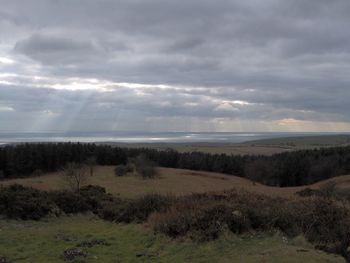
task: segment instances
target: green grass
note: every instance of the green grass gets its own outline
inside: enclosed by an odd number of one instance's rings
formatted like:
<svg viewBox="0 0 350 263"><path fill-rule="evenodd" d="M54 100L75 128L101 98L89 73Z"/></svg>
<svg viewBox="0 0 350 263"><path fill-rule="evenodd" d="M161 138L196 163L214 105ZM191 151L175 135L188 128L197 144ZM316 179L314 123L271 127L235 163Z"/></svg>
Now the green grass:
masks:
<svg viewBox="0 0 350 263"><path fill-rule="evenodd" d="M197 243L187 240L172 240L164 236L155 234L144 226L132 224L126 225L116 224L100 220L91 215L79 215L70 217L52 218L40 222L26 221L0 220L0 256L6 256L12 262L24 262L47 263L64 262L60 257L65 249L72 248L81 242L96 239L103 239L111 245L107 246L102 245L83 249L88 253L88 257L81 261L74 262L102 262L106 263L127 262L162 262L166 263L179 262L211 262L312 262L345 262L341 257L324 253L313 249L302 238L292 239L286 239L278 234L269 234L239 237L228 234L215 241L201 243ZM73 241L64 241L61 236L71 237Z"/></svg>

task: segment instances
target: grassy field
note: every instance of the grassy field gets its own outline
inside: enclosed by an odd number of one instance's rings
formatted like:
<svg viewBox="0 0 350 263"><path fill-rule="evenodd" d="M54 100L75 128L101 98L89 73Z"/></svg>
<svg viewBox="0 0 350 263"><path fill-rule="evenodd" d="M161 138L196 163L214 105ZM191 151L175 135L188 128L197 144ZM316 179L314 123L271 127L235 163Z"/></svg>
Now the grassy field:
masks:
<svg viewBox="0 0 350 263"><path fill-rule="evenodd" d="M280 138L260 140L247 142L245 143L247 146L264 147L268 146L271 147L285 147L293 149L293 148L300 149L304 149L324 147L343 146L350 145L350 135L324 135L320 136L308 136L298 137Z"/></svg>
<svg viewBox="0 0 350 263"><path fill-rule="evenodd" d="M114 166L96 166L94 176L88 178L87 184L99 185L105 188L108 192L118 196L131 198L150 193L172 194L180 196L195 193L199 193L211 191L217 191L229 189L243 189L250 192L270 195L274 196L293 197L296 192L308 187L317 189L324 184L330 181L335 182L338 187L344 189L350 189L350 176L341 176L317 183L309 186L293 187L270 187L239 177L216 173L197 171L168 168L159 168L160 178L144 180L136 176L115 177L114 172ZM39 177L35 177L0 181L0 185L8 185L16 183L32 187L43 190L57 190L67 188L59 173L52 173Z"/></svg>
<svg viewBox="0 0 350 263"><path fill-rule="evenodd" d="M152 233L147 227L133 224L123 225L100 220L91 215L77 215L77 216L53 218L38 222L30 221L22 221L0 220L0 257L6 257L10 262L47 263L63 262L62 255L65 250L77 247L84 242L90 242L94 240L102 240L107 244L78 248L87 253L86 257L77 258L75 262L102 262L106 263L129 262L162 262L166 263L177 262L199 262L203 263L222 262L285 262L345 262L341 257L315 250L300 237L293 239L288 239L279 234L269 234L239 237L229 234L224 235L218 240L198 244L187 240L172 240L164 236Z"/></svg>

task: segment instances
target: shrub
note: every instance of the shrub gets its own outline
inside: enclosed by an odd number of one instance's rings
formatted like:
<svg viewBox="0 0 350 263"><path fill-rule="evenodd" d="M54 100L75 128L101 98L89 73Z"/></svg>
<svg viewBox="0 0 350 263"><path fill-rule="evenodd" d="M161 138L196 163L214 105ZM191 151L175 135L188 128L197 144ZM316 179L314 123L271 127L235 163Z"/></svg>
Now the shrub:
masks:
<svg viewBox="0 0 350 263"><path fill-rule="evenodd" d="M140 155L132 159L131 162L134 166L137 173L144 179L149 179L154 178L159 175L158 174L155 163L150 160L144 155Z"/></svg>
<svg viewBox="0 0 350 263"><path fill-rule="evenodd" d="M50 213L58 214L61 211L68 213L76 213L90 211L96 213L108 202L113 203L115 201L112 196L106 193L104 188L97 186L88 186L81 188L80 193L64 191L47 192L21 186L22 185L13 185L4 188L0 188L0 214L10 218L22 219L26 220L30 219L37 220Z"/></svg>
<svg viewBox="0 0 350 263"><path fill-rule="evenodd" d="M51 193L53 200L56 204L63 212L68 213L77 213L81 212L90 211L95 212L102 207L104 202L109 201L113 201L113 197L109 194L108 195L103 187L97 186L88 185L88 186L81 188L79 193L67 191L60 191Z"/></svg>
<svg viewBox="0 0 350 263"><path fill-rule="evenodd" d="M26 188L20 185L12 185L5 188L1 188L0 195L0 213L10 218L29 220L38 220L43 217L47 215L55 210L55 206L47 192L40 191L32 188Z"/></svg>
<svg viewBox="0 0 350 263"><path fill-rule="evenodd" d="M198 240L208 240L217 238L220 233L226 226L233 211L230 206L225 203L220 201L216 202L208 202L208 200L200 200L200 196L195 196L191 201L187 198L180 201L165 211L153 213L150 217L149 221L157 232L161 232L171 237L176 237L188 235L192 238Z"/></svg>
<svg viewBox="0 0 350 263"><path fill-rule="evenodd" d="M80 195L85 201L93 212L97 212L97 209L101 208L105 202L113 202L114 200L113 196L110 194L106 193L106 192L105 188L99 186L91 185L87 185L89 186L82 187L80 191Z"/></svg>
<svg viewBox="0 0 350 263"><path fill-rule="evenodd" d="M157 232L161 232L171 237L188 236L197 240L208 240L217 238L224 229L228 229L233 232L238 234L249 231L268 231L276 229L290 236L304 234L308 240L318 248L330 252L340 254L349 260L348 249L350 242L350 215L349 204L326 196L308 198L301 200L288 200L232 191L215 194L197 194L181 199L165 211L153 213L149 218L149 222Z"/></svg>
<svg viewBox="0 0 350 263"><path fill-rule="evenodd" d="M58 191L60 192L55 192L51 194L52 198L55 203L59 208L59 209L65 213L75 213L84 212L92 209L91 208L91 207L82 196L74 192L64 191Z"/></svg>
<svg viewBox="0 0 350 263"><path fill-rule="evenodd" d="M313 197L311 196L317 197L321 197L331 199L336 199L342 201L346 200L350 201L350 192L345 188L338 188L336 184L333 182L329 182L325 184L324 184L319 188L321 189L316 189L306 188L300 191L296 192L296 194L302 197Z"/></svg>
<svg viewBox="0 0 350 263"><path fill-rule="evenodd" d="M350 215L348 207L348 204L341 203L330 199L321 198L317 198L307 203L305 211L304 219L306 223L303 229L307 239L319 248L329 252L341 254L346 257L347 249L350 245Z"/></svg>
<svg viewBox="0 0 350 263"><path fill-rule="evenodd" d="M173 203L175 199L171 196L165 196L157 194L148 194L133 200L128 200L116 199L112 202L105 202L102 208L98 212L100 217L105 218L103 219L119 222L124 222L128 223L133 222L137 222L139 223L145 221L151 213L158 211L165 211Z"/></svg>
<svg viewBox="0 0 350 263"><path fill-rule="evenodd" d="M315 189L312 189L307 187L307 188L301 190L297 192L296 191L296 195L303 197L319 196L320 195L320 191Z"/></svg>
<svg viewBox="0 0 350 263"><path fill-rule="evenodd" d="M116 176L124 176L128 174L130 172L132 172L132 167L129 165L119 165L115 167L114 171Z"/></svg>
<svg viewBox="0 0 350 263"><path fill-rule="evenodd" d="M331 181L328 182L322 185L321 186L319 192L320 190L320 195L324 197L333 198L331 197L336 197L337 193L337 187L335 182Z"/></svg>

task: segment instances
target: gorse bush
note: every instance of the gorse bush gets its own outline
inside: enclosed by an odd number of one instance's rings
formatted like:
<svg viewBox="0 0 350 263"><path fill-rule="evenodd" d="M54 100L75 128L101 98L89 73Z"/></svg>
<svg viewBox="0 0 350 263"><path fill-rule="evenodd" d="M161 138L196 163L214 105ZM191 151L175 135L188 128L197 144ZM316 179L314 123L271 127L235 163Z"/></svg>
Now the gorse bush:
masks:
<svg viewBox="0 0 350 263"><path fill-rule="evenodd" d="M194 239L200 241L209 240L217 238L226 226L231 212L232 212L229 207L222 203L216 203L206 204L195 201L191 203L181 203L173 206L164 213L155 213L151 215L150 220L151 224L153 225L155 230L163 233L171 237L176 237L188 235Z"/></svg>
<svg viewBox="0 0 350 263"><path fill-rule="evenodd" d="M79 194L75 192L65 191L54 191L50 192L42 191L36 189L24 187L20 185L12 185L8 187L0 187L0 214L9 218L28 220L38 220L43 217L52 214L58 215L63 212L66 213L77 213L89 211L96 213L98 209L100 209L105 202L114 200L113 197L105 192L104 188L96 186L87 186L82 188Z"/></svg>
<svg viewBox="0 0 350 263"><path fill-rule="evenodd" d="M90 207L90 210L96 213L98 209L100 209L104 204L110 202L112 202L116 199L110 194L106 193L106 191L103 187L91 185L87 185L89 186L83 187L80 191L80 195Z"/></svg>
<svg viewBox="0 0 350 263"><path fill-rule="evenodd" d="M350 245L350 217L349 204L337 201L337 203L330 199L317 198L306 204L306 208L304 214L304 220L305 224L303 227L303 231L307 239L311 242L316 245L317 248L330 252L340 254L350 259L350 255L347 255L347 250Z"/></svg>
<svg viewBox="0 0 350 263"><path fill-rule="evenodd" d="M99 216L104 219L117 222L123 222L127 223L134 222L139 223L145 221L151 213L156 212L164 211L167 209L175 202L176 198L172 196L168 195L167 196L151 193L153 194L148 194L135 199L125 200L120 199L116 199L112 202L105 203L102 208L98 212Z"/></svg>
<svg viewBox="0 0 350 263"><path fill-rule="evenodd" d="M109 193L108 195L103 187L89 185L82 188L79 193L75 192L65 191L58 191L50 192L50 196L52 200L62 212L67 213L77 213L89 211L96 213L102 207L105 202L109 202L115 200Z"/></svg>
<svg viewBox="0 0 350 263"><path fill-rule="evenodd" d="M150 218L150 222L156 231L162 232L172 237L183 236L187 234L195 239L203 240L216 238L224 229L228 229L237 234L253 230L264 231L274 229L280 230L290 235L296 235L300 229L298 207L293 203L278 199L266 198L262 198L259 196L247 196L250 194L245 193L241 195L234 192L223 195L214 194L212 195L194 195L181 200L164 212L154 213Z"/></svg>
<svg viewBox="0 0 350 263"><path fill-rule="evenodd" d="M149 218L149 222L156 232L160 232L172 237L188 236L196 240L209 240L217 238L223 231L228 230L237 234L248 232L278 230L289 236L304 234L308 240L319 248L329 252L340 254L347 258L347 249L350 245L350 220L349 203L343 204L332 198L317 197L301 200L288 200L232 191L219 194L213 194L195 195L179 200L167 210L153 213Z"/></svg>
<svg viewBox="0 0 350 263"><path fill-rule="evenodd" d="M26 188L20 185L13 185L9 187L0 187L0 214L1 214L9 218L16 218L26 220L37 220L47 215L52 212L56 212L55 205L47 192L41 191L34 189L30 188Z"/></svg>
<svg viewBox="0 0 350 263"><path fill-rule="evenodd" d="M9 218L14 218L27 220L29 219L36 220L53 213L57 215L63 212L68 214L85 212L89 211L94 213L107 220L118 222L144 222L152 212L157 212L164 211L170 207L177 199L171 195L148 194L135 199L124 199L116 198L106 192L104 188L90 185L82 188L79 193L67 191L57 191L47 192L21 186L22 185L12 185L12 186L0 188L0 214Z"/></svg>
<svg viewBox="0 0 350 263"><path fill-rule="evenodd" d="M59 192L54 192L50 195L52 200L62 212L69 214L82 212L89 211L91 208L88 204L84 198L83 198L77 193L66 191L57 191Z"/></svg>

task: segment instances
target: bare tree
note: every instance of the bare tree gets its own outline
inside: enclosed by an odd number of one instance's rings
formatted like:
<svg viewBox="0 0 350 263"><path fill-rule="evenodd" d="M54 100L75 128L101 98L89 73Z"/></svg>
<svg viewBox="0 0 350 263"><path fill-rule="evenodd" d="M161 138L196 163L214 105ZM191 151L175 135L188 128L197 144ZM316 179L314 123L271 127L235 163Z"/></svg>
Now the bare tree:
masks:
<svg viewBox="0 0 350 263"><path fill-rule="evenodd" d="M71 190L79 193L81 188L87 181L88 177L87 178L88 172L88 168L86 165L74 163L68 163L63 169L63 178L66 183Z"/></svg>

